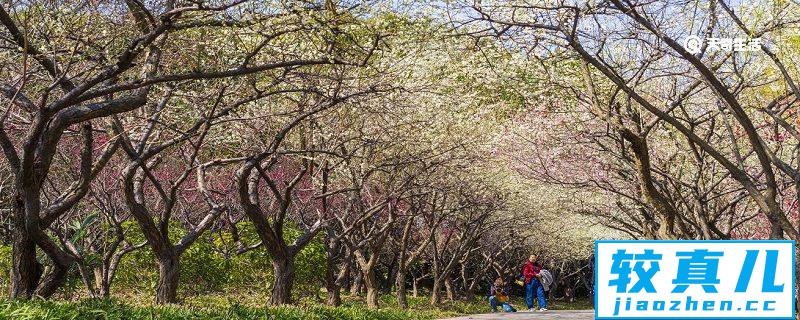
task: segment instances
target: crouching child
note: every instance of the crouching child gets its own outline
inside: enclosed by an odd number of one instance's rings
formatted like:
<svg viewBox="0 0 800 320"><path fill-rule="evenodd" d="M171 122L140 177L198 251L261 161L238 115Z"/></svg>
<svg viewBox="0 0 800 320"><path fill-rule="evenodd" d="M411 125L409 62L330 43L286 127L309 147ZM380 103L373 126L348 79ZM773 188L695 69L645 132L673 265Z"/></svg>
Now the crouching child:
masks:
<svg viewBox="0 0 800 320"><path fill-rule="evenodd" d="M508 286L502 278L497 278L495 282L491 285L490 292L489 301L492 312L497 312L497 307L502 307L503 311L508 312L514 312L518 311L509 303L509 298L508 294L509 290Z"/></svg>

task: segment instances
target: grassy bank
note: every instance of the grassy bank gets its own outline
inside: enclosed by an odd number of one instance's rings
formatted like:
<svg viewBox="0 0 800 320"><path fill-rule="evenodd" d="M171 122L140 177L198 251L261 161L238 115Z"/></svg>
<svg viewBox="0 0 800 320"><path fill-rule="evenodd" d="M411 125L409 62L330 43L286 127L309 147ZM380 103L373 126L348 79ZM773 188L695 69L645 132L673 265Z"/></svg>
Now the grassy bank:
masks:
<svg viewBox="0 0 800 320"><path fill-rule="evenodd" d="M296 319L300 320L335 319L399 319L435 319L461 315L487 312L488 308L484 300L444 302L440 307L429 307L426 298L409 298L409 308L405 310L398 308L393 297L386 296L381 299L381 310L368 310L360 299L346 299L340 307L328 307L314 300L303 300L293 306L279 307L264 307L266 297L252 296L241 297L221 296L198 296L184 301L179 305L155 306L145 300L135 297L105 300L90 299L70 302L62 301L45 301L37 300L25 302L4 300L0 301L0 319L182 319ZM560 309L581 309L592 308L586 300L573 303L557 302L556 307ZM517 298L514 302L518 307L524 305Z"/></svg>

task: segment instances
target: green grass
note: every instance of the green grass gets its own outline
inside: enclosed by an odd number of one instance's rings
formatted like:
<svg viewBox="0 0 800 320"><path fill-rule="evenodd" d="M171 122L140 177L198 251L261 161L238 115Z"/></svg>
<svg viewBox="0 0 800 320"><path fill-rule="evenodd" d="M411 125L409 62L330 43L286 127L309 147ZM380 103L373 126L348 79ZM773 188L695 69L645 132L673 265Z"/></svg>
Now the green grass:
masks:
<svg viewBox="0 0 800 320"><path fill-rule="evenodd" d="M341 319L399 319L422 318L412 312L388 310L373 311L360 308L352 308L344 307L336 308L303 306L295 307L263 308L254 308L237 304L233 304L223 307L192 307L175 305L169 306L136 306L128 305L112 300L87 300L73 303L35 301L37 302L3 302L0 312L0 318L7 319L221 319L285 319L289 320Z"/></svg>
<svg viewBox="0 0 800 320"><path fill-rule="evenodd" d="M21 319L25 320L42 319L208 319L278 319L294 320L351 319L355 320L434 319L461 315L488 312L488 307L482 299L471 301L455 301L445 302L440 306L435 308L427 305L427 298L422 297L418 298L409 297L409 308L404 310L397 307L396 300L390 296L381 297L381 308L377 310L368 310L360 298L346 298L340 307L328 307L312 298L299 301L297 305L281 307L263 307L267 300L265 296L240 296L204 295L186 299L179 305L154 306L143 297L130 297L122 299L89 299L71 302L65 301L16 301L0 300L0 319ZM586 302L567 304L559 301L557 309L576 308L586 308ZM516 306L520 306L520 301L515 300Z"/></svg>

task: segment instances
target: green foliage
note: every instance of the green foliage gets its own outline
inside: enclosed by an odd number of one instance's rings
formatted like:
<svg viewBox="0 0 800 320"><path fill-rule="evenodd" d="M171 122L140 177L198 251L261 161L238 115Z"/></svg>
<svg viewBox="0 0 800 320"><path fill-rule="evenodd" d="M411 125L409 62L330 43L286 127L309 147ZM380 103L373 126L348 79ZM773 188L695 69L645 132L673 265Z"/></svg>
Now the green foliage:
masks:
<svg viewBox="0 0 800 320"><path fill-rule="evenodd" d="M206 233L184 252L181 258L180 276L181 280L179 288L182 295L192 295L221 292L237 292L245 294L269 292L273 272L271 260L267 252L262 247L242 254L235 254L236 249L233 243L233 236L229 230L211 233ZM116 291L149 293L156 289L158 275L156 259L149 247L127 254L121 262L112 289ZM325 254L323 242L317 236L296 258L296 272L295 293L307 295L316 292L323 276L325 261ZM259 242L258 236L250 223L243 222L237 225L239 240L248 245ZM125 228L130 228L129 239L132 243L141 243L144 238L138 226L133 222ZM285 236L290 243L303 233L295 225L286 225L284 232ZM176 241L185 234L186 230L174 225L170 230L172 240ZM230 252L227 260L223 252Z"/></svg>
<svg viewBox="0 0 800 320"><path fill-rule="evenodd" d="M319 234L297 255L295 265L295 284L294 288L297 293L303 293L308 294L315 292L319 289L319 284L323 282L324 276L324 270L326 259L324 244ZM284 236L288 238L287 242L292 243L302 234L296 226L287 226L284 231Z"/></svg>
<svg viewBox="0 0 800 320"><path fill-rule="evenodd" d="M252 293L265 292L267 286L272 280L272 267L271 260L268 254L262 247L239 255L232 254L230 258L218 262L221 266L216 275L220 282L216 284L216 290L210 287L208 291L229 291L234 290ZM213 244L214 248L228 252L235 252L236 248L233 245L233 236L228 230L207 235L203 238L211 238L204 243ZM248 223L239 223L237 227L240 240L247 245L256 244L259 240L254 228ZM200 260L195 263L191 263L189 268L195 269L203 267L204 261ZM222 256L216 255L214 259L219 260Z"/></svg>
<svg viewBox="0 0 800 320"><path fill-rule="evenodd" d="M81 221L79 220L75 220L70 223L69 227L73 229L74 233L70 239L71 242L75 243L79 241L85 237L88 231L88 228L98 220L99 214L95 212L87 216Z"/></svg>
<svg viewBox="0 0 800 320"><path fill-rule="evenodd" d="M56 319L311 319L374 319L378 320L403 319L433 319L451 317L467 314L485 313L489 310L487 303L482 297L471 301L448 301L437 307L431 307L428 303L429 297L408 297L409 308L404 310L398 307L396 299L392 296L381 296L381 310L368 310L360 298L346 298L340 307L328 307L313 299L300 300L296 306L274 307L263 307L263 303L269 299L263 295L254 295L238 296L227 294L217 296L211 295L191 297L179 305L153 306L148 302L138 302L134 299L119 300L113 299L107 300L91 299L74 302L62 302L35 300L27 302L0 300L0 319L39 319L43 320ZM582 300L571 303L559 302L555 309L591 309L591 302ZM511 302L517 307L525 305L520 297Z"/></svg>
<svg viewBox="0 0 800 320"><path fill-rule="evenodd" d="M0 300L0 319L16 319L25 320L39 319L43 320L56 319L216 319L296 319L300 320L333 319L374 319L378 320L405 319L432 319L442 314L438 312L394 309L370 310L357 302L335 308L318 305L312 305L277 307L254 307L227 300L217 300L202 306L197 305L137 306L126 304L116 300L86 300L71 303L35 300L27 302Z"/></svg>
<svg viewBox="0 0 800 320"><path fill-rule="evenodd" d="M256 309L246 308L236 304L232 304L227 308L211 308L206 310L187 308L176 306L150 307L136 307L127 305L111 300L88 300L77 303L67 303L38 301L25 303L21 302L3 302L0 306L0 318L9 319L191 319L195 318L212 319L295 319L310 318L305 310L294 308Z"/></svg>
<svg viewBox="0 0 800 320"><path fill-rule="evenodd" d="M5 245L0 245L0 292L7 292L10 285L9 278L10 280L9 273L11 268L12 258L12 247Z"/></svg>
<svg viewBox="0 0 800 320"><path fill-rule="evenodd" d="M145 248L129 253L121 260L112 285L112 290L144 292L151 292L155 289L157 282L158 271L154 256L149 248ZM140 243L144 241L144 237L138 225L133 221L126 221L123 225L124 229L131 229L126 236L131 243Z"/></svg>

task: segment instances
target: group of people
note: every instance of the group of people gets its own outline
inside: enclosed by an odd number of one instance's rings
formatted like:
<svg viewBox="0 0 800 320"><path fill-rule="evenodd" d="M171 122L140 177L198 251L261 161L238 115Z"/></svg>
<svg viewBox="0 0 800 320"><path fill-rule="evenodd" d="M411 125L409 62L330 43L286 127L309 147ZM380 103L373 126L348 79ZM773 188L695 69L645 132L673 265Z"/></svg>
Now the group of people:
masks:
<svg viewBox="0 0 800 320"><path fill-rule="evenodd" d="M543 269L542 265L536 261L536 255L530 255L528 261L522 266L522 275L517 282L524 286L525 290L526 303L529 311L535 311L534 302L538 302L539 311L547 311L546 295L545 295L553 281L553 278L549 271ZM518 311L509 303L509 296L510 286L501 276L495 280L490 289L489 303L493 312L498 311L498 307L502 307L502 310L506 312L514 312Z"/></svg>

